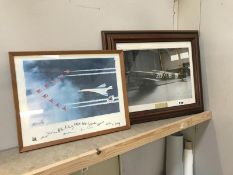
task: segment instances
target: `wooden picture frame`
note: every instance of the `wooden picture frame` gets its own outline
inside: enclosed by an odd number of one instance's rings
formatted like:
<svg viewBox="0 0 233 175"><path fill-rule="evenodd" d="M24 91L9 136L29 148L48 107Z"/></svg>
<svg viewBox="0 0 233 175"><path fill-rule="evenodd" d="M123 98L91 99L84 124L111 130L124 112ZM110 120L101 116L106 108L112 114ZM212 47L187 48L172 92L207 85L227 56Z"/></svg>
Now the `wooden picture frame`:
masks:
<svg viewBox="0 0 233 175"><path fill-rule="evenodd" d="M129 116L124 73L123 53L119 51L40 51L38 52L9 52L10 65L11 71L17 123L19 147L19 151L23 152L58 144L123 130L130 128Z"/></svg>
<svg viewBox="0 0 233 175"><path fill-rule="evenodd" d="M131 76L131 80L127 81L127 88L129 108L131 124L144 122L192 114L202 112L204 108L203 101L200 60L198 31L102 31L102 45L104 50L124 50L124 57L126 73L126 79ZM177 90L177 94L184 92L187 93L187 97L180 98L173 99L168 96L175 96L176 89L178 89L179 85L168 85L169 79L174 78L182 80L178 82L183 86L187 86L188 81L191 82L191 90L188 91L187 88ZM151 82L149 88L145 89L143 93L137 92L132 92L138 88L129 84L139 84L139 82L144 86L149 82L155 81L154 82L152 87ZM154 89L157 88L157 92L153 92L154 98L149 103L149 98L145 97L144 102L140 102L137 96L148 95L148 90ZM169 90L164 90L165 88L160 88L163 81L165 85ZM165 91L160 93L158 89L159 89ZM187 81L186 85L181 81ZM147 60L152 60L149 64ZM158 67L154 70L151 70L155 67ZM161 98L160 102L157 98ZM178 61L181 64L178 66ZM133 96L133 93L138 94ZM175 50L176 54L172 52ZM153 102L154 99L158 100ZM155 66L149 69L153 65Z"/></svg>

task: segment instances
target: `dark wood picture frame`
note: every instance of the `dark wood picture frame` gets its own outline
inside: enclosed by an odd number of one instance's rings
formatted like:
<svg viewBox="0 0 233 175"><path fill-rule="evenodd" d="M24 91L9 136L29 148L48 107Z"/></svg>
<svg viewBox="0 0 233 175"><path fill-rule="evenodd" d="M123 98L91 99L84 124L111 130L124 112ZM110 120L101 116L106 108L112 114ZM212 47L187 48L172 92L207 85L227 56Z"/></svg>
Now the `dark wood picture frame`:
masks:
<svg viewBox="0 0 233 175"><path fill-rule="evenodd" d="M101 31L102 39L102 46L104 50L116 50L117 43L136 43L171 42L191 42L192 57L193 67L194 87L195 93L195 103L179 106L167 107L158 109L146 110L144 111L130 112L130 116L131 124L146 122L154 120L158 120L192 114L201 112L204 110L203 99L202 87L201 74L200 57L199 48L199 42L198 31Z"/></svg>
<svg viewBox="0 0 233 175"><path fill-rule="evenodd" d="M24 152L54 145L78 140L95 136L101 135L118 131L125 130L130 128L130 124L127 99L125 81L124 70L123 51L30 51L28 52L9 52L9 57L12 79L12 83L14 99L15 104L16 116L18 136L19 148L19 152ZM16 65L15 61L19 57L24 57L25 60L29 56L52 56L56 55L84 55L96 55L96 58L101 58L101 55L109 55L115 59L120 60L116 64L115 72L116 76L116 81L118 81L117 75L121 80L121 86L118 82L118 88L121 87L122 93L118 95L119 99L119 106L124 106L121 108L119 107L119 110L122 117L123 122L121 124L120 122L114 123L108 122L109 125L114 124L112 128L104 129L93 132L87 133L80 135L63 138L58 139L46 142L30 145L24 145L22 129L22 123L20 103L19 95L18 90L17 76ZM108 125L105 123L103 121L104 127ZM118 57L114 57L115 54ZM106 96L107 102L109 102L107 98ZM121 109L125 110L120 111ZM92 117L87 118L91 119ZM96 126L98 125L96 122ZM113 100L114 102L114 95ZM119 71L119 73L116 72ZM118 91L119 93L119 88ZM104 114L107 115L109 114Z"/></svg>

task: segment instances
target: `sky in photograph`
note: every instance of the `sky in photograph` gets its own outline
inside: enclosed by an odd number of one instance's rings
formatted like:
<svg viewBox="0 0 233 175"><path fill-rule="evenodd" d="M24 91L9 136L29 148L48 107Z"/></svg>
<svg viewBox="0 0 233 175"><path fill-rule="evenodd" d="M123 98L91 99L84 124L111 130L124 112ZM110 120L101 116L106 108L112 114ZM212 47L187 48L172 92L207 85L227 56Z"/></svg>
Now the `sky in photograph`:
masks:
<svg viewBox="0 0 233 175"><path fill-rule="evenodd" d="M118 93L115 69L115 62L114 58L92 58L88 59L79 59L29 60L24 61L23 64L25 79L27 99L28 107L30 111L39 111L43 110L43 113L39 114L31 115L31 125L36 127L36 123L47 124L60 122L96 116L119 112L119 102L99 105L94 105L96 104L105 102L108 100L102 101L112 96L118 97ZM102 89L101 93L91 91L94 89ZM108 94L103 94L105 90ZM107 90L104 88L110 88ZM87 91L81 91L85 89ZM79 106L85 106L80 108Z"/></svg>

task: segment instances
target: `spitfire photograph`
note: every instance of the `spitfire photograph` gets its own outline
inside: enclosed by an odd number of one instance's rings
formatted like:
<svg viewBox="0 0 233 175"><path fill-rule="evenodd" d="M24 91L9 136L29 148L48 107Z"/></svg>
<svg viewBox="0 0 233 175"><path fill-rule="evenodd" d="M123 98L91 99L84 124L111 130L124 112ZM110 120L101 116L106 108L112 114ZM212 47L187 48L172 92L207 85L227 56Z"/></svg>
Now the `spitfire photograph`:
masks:
<svg viewBox="0 0 233 175"><path fill-rule="evenodd" d="M190 68L192 65L192 61L190 56L191 52L190 47L164 48L156 48L135 49L130 46L130 43L128 46L123 44L119 44L120 49L124 49L124 57L125 67L126 73L125 73L127 85L127 91L130 109L130 112L134 112L143 108L145 109L166 107L173 106L183 105L194 101L194 94L193 79L192 72Z"/></svg>

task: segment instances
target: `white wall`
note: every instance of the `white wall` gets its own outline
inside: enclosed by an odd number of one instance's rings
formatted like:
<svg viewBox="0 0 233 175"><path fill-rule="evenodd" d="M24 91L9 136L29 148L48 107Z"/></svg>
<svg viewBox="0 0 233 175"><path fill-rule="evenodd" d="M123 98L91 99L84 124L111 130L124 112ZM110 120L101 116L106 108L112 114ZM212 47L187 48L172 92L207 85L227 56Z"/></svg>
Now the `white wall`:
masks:
<svg viewBox="0 0 233 175"><path fill-rule="evenodd" d="M0 150L12 147L17 146L17 137L15 123L15 113L13 103L8 58L8 51L50 50L67 50L90 49L101 49L101 41L100 30L113 30L146 29L172 29L172 4L170 0L148 0L144 1L136 0L120 0L116 1L102 0L103 1L90 0L86 1L82 0L23 0L19 1L9 0L0 0L0 77L0 85L1 89L0 94L1 99L0 102L1 111L0 122Z"/></svg>
<svg viewBox="0 0 233 175"><path fill-rule="evenodd" d="M101 39L100 30L124 30L141 29L145 30L166 29L168 30L173 28L173 1L169 0L116 0L39 0L22 0L18 1L14 0L0 0L0 89L1 87L0 96L0 150L17 146L17 137L15 115L11 85L8 57L8 51L53 50L67 50L90 49L101 49Z"/></svg>
<svg viewBox="0 0 233 175"><path fill-rule="evenodd" d="M232 92L233 86L233 68L232 70L233 60L232 56L233 54L233 20L232 22L233 14L233 1L229 0L180 0L179 11L183 11L179 15L187 13L186 17L180 17L178 20L180 25L178 29L198 29L200 25L200 46L204 95L205 109L213 111L213 120L209 123L199 126L196 135L194 136L196 141L195 160L195 175L233 175L233 165L232 167L233 157L232 151L233 145L233 126L232 128L233 118L231 110L233 106L233 96ZM199 16L201 17L199 21L195 16ZM201 4L201 9L197 6Z"/></svg>
<svg viewBox="0 0 233 175"><path fill-rule="evenodd" d="M151 143L137 149L128 152L120 156L121 171L121 175L164 175L164 164L165 146L165 142L164 138L159 140Z"/></svg>
<svg viewBox="0 0 233 175"><path fill-rule="evenodd" d="M233 77L232 79L233 71L232 67L233 65L233 20L232 22L233 14L233 1L229 0L205 0L202 2L201 29L200 41L203 61L204 70L206 74L206 78L204 80L204 85L208 93L208 97L206 97L206 102L207 108L213 112L213 120L210 125L201 128L199 134L201 134L198 146L199 152L199 157L203 156L202 164L200 164L196 167L199 174L205 174L207 173L213 175L233 175L233 165L232 167L233 157L232 151L233 145L233 117L232 113L233 103L233 96L232 92L233 88Z"/></svg>
<svg viewBox="0 0 233 175"><path fill-rule="evenodd" d="M177 19L178 26L178 30L197 30L199 29L200 13L200 1L202 0L177 0L179 1L178 6L178 21Z"/></svg>

